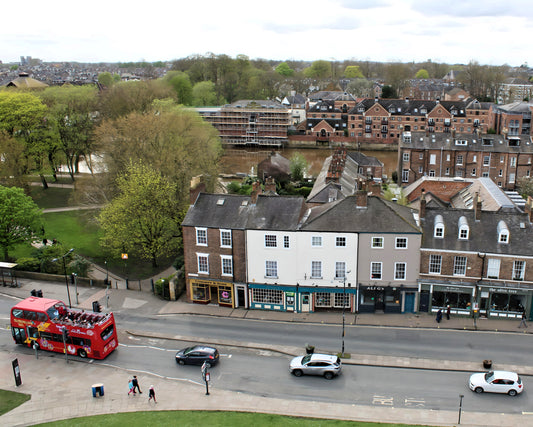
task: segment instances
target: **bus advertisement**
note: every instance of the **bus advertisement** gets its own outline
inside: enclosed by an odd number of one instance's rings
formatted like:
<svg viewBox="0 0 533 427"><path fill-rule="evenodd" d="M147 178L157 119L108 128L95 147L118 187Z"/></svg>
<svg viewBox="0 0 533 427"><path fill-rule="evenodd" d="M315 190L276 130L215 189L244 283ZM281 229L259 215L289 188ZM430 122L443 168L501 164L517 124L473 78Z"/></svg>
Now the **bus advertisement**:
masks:
<svg viewBox="0 0 533 427"><path fill-rule="evenodd" d="M11 310L11 326L13 338L16 343L39 349L64 353L66 349L68 355L77 355L83 358L87 357L97 359L103 359L118 347L118 341L116 327L113 313L92 312L69 308L61 301L57 300L37 297L30 297L15 305Z"/></svg>

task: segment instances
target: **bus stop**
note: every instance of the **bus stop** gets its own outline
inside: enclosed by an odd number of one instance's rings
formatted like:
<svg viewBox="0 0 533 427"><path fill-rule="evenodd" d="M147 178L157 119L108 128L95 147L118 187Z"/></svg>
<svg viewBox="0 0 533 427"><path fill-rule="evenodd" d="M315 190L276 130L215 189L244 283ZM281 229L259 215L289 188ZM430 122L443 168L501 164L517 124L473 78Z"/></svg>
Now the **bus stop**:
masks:
<svg viewBox="0 0 533 427"><path fill-rule="evenodd" d="M16 287L18 286L18 282L16 277L14 268L17 264L16 263L0 262L0 282L3 286Z"/></svg>

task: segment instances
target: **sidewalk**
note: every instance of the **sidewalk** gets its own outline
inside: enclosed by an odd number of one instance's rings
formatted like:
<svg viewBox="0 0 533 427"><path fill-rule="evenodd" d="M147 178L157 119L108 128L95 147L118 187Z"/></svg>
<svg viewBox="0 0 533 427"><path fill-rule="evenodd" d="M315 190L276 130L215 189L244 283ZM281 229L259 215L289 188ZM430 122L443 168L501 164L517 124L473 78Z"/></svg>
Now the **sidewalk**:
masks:
<svg viewBox="0 0 533 427"><path fill-rule="evenodd" d="M67 365L64 360L40 351L39 360L33 355L18 353L15 345L0 351L0 388L32 394L32 399L20 407L0 417L0 426L30 425L42 422L87 415L145 410L176 410L180 409L233 410L271 413L322 418L434 425L456 425L457 412L357 405L334 404L322 402L284 400L216 389L216 384L210 386L211 396L205 396L205 385L172 378L140 373L141 387L147 390L151 383L155 386L158 399L158 405L148 406L146 392L141 396L127 396L125 379L132 374L114 366L93 365L90 361L72 362ZM320 313L289 313L227 308L209 305L189 304L183 301L164 301L148 292L135 290L90 288L78 286L77 301L74 286L70 285L72 305L91 310L93 300L99 300L103 308L119 313L134 309L140 315L154 315L183 314L234 317L259 320L340 324L340 312ZM474 330L472 319L454 318L437 324L433 315L425 314L346 314L346 325L370 325L378 327L441 328ZM356 354L354 358L343 360L344 364L353 364L447 370L473 372L481 370L481 363L434 360L430 359ZM56 283L24 280L20 288L0 287L0 293L17 298L29 297L31 289L41 289L45 297L60 299L68 303L65 283ZM533 415L491 414L490 418L484 414L464 412L461 420L463 425L477 425L483 419L483 425L527 425L533 422ZM520 333L531 333L531 327L520 330L516 321L496 319L481 319L477 321L478 330ZM289 355L301 354L302 348L222 340L209 340L214 344L266 349ZM132 335L181 340L197 340L201 337L169 336L138 331L126 331ZM17 389L14 384L11 360L19 359L23 384ZM533 375L533 364L529 366L498 365L497 369L513 370L525 375ZM91 384L102 381L105 386L105 397L92 398ZM175 397L178 387L180 399Z"/></svg>

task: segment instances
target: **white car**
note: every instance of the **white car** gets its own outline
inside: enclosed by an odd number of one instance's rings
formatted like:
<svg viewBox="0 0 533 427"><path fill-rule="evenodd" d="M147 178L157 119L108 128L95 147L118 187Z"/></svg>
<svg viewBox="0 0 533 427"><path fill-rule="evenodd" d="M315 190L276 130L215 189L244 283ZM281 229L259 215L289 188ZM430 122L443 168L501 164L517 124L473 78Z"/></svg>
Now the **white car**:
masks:
<svg viewBox="0 0 533 427"><path fill-rule="evenodd" d="M523 391L524 387L521 378L515 373L507 371L492 371L485 373L476 373L471 375L469 383L469 388L477 393L489 392L494 393L504 393L511 396L515 396Z"/></svg>
<svg viewBox="0 0 533 427"><path fill-rule="evenodd" d="M340 358L336 356L324 354L308 354L305 356L301 356L293 358L290 363L289 370L293 375L299 377L303 375L316 375L323 376L328 380L341 373L342 365Z"/></svg>

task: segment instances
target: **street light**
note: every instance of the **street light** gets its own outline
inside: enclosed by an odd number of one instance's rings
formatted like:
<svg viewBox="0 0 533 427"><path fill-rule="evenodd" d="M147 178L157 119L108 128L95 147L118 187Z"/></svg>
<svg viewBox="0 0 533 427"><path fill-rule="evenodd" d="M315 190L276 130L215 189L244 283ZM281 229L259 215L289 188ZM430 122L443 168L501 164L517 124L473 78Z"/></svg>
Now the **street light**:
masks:
<svg viewBox="0 0 533 427"><path fill-rule="evenodd" d="M65 259L68 255L74 251L74 248L71 248L68 252L61 257L63 263L64 271L65 283L66 283L68 298L69 304L69 308L72 308L68 280L67 276ZM59 258L56 258L52 259L52 262L56 262L60 259Z"/></svg>
<svg viewBox="0 0 533 427"><path fill-rule="evenodd" d="M107 260L104 261L106 268L106 275L105 284L106 286L109 282L107 281L109 281L108 276L109 278L108 273L108 264Z"/></svg>
<svg viewBox="0 0 533 427"><path fill-rule="evenodd" d="M344 358L345 342L345 318L346 298L346 274L348 274L352 271L348 271L344 274L343 283L343 300L342 331L342 340L341 357Z"/></svg>

